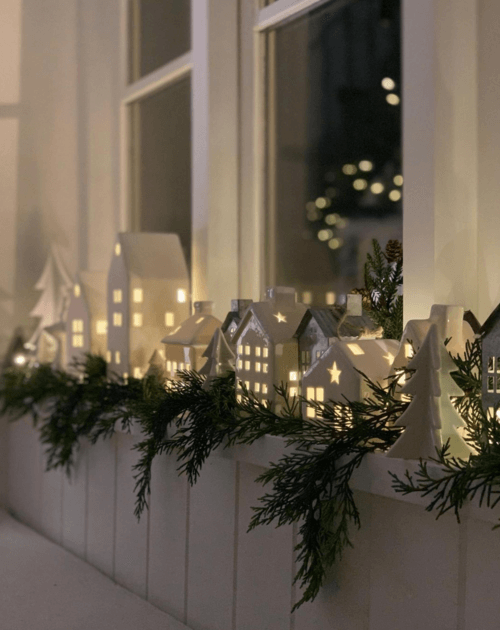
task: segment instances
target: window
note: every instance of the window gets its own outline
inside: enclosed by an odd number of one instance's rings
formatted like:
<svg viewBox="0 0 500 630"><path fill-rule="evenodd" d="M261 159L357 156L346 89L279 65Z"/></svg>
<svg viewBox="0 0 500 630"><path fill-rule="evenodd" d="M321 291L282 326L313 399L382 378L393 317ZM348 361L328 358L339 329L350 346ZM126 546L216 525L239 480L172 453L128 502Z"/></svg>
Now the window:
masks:
<svg viewBox="0 0 500 630"><path fill-rule="evenodd" d="M72 332L76 333L81 332L79 333L83 332L84 323L82 319L73 319L72 322Z"/></svg>
<svg viewBox="0 0 500 630"><path fill-rule="evenodd" d="M182 289L178 289L177 292L177 302L180 303L184 303L188 300L187 299L186 291Z"/></svg>
<svg viewBox="0 0 500 630"><path fill-rule="evenodd" d="M133 291L133 302L136 303L142 303L143 301L143 292L142 288L134 288Z"/></svg>
<svg viewBox="0 0 500 630"><path fill-rule="evenodd" d="M250 355L251 351L251 349L250 345L246 345L245 348L245 353L246 355Z"/></svg>
<svg viewBox="0 0 500 630"><path fill-rule="evenodd" d="M107 350L106 353L106 361L107 363L111 363L112 358L112 354L110 350Z"/></svg>
<svg viewBox="0 0 500 630"><path fill-rule="evenodd" d="M495 361L495 357L493 356L489 356L488 358L488 362L487 366L488 372L494 372Z"/></svg>
<svg viewBox="0 0 500 630"><path fill-rule="evenodd" d="M122 301L122 290L118 289L114 289L116 290L113 290L113 302L116 303L121 303Z"/></svg>
<svg viewBox="0 0 500 630"><path fill-rule="evenodd" d="M245 361L245 370L247 370L247 371L251 369L251 362L249 361Z"/></svg>
<svg viewBox="0 0 500 630"><path fill-rule="evenodd" d="M115 245L114 252L116 256L120 256L121 252L121 245L120 243L116 243Z"/></svg>
<svg viewBox="0 0 500 630"><path fill-rule="evenodd" d="M119 365L121 362L121 356L120 351L116 351L115 354L115 364Z"/></svg>
<svg viewBox="0 0 500 630"><path fill-rule="evenodd" d="M362 262L370 248L370 238L378 238L383 244L390 238L402 238L401 114L400 5L398 0L388 3L369 0L352 2L329 2L267 31L266 39L267 181L267 284L293 286L314 302L332 303L332 293L347 292L362 281Z"/></svg>
<svg viewBox="0 0 500 630"><path fill-rule="evenodd" d="M166 363L166 367L167 371L171 372L172 370L172 365L171 361L167 361Z"/></svg>
<svg viewBox="0 0 500 630"><path fill-rule="evenodd" d="M243 355L243 347L242 345L238 345L237 349L237 353L241 355L242 353Z"/></svg>
<svg viewBox="0 0 500 630"><path fill-rule="evenodd" d="M238 369L243 369L243 361L242 359L238 359L238 364L237 362Z"/></svg>
<svg viewBox="0 0 500 630"><path fill-rule="evenodd" d="M96 333L99 335L105 335L107 332L108 323L107 320L100 320L96 321Z"/></svg>
<svg viewBox="0 0 500 630"><path fill-rule="evenodd" d="M255 393L259 393L260 391L260 384L259 382L255 382L254 387L254 391Z"/></svg>
<svg viewBox="0 0 500 630"><path fill-rule="evenodd" d="M81 289L79 284L75 284L73 290L74 296L76 297L80 297L81 293Z"/></svg>
<svg viewBox="0 0 500 630"><path fill-rule="evenodd" d="M269 364L265 363L263 365L263 371L264 373L268 373L268 365Z"/></svg>
<svg viewBox="0 0 500 630"><path fill-rule="evenodd" d="M308 401L323 402L324 400L324 388L320 387L307 387L306 392L306 397ZM316 418L316 410L314 406L308 404L306 411L306 417L311 418Z"/></svg>
<svg viewBox="0 0 500 630"><path fill-rule="evenodd" d="M122 325L122 314L120 313L115 313L117 312L113 313L113 325L116 327L121 327Z"/></svg>
<svg viewBox="0 0 500 630"><path fill-rule="evenodd" d="M258 346L256 346L255 349L255 356L260 357L261 355L261 348Z"/></svg>
<svg viewBox="0 0 500 630"><path fill-rule="evenodd" d="M139 328L137 327L142 327L143 323L143 317L142 313L134 313L133 316L133 327Z"/></svg>
<svg viewBox="0 0 500 630"><path fill-rule="evenodd" d="M296 381L298 380L298 376L296 371L293 371L289 372L289 380L292 381Z"/></svg>
<svg viewBox="0 0 500 630"><path fill-rule="evenodd" d="M137 367L136 366L133 370L133 376L138 379L142 378L142 372L141 368Z"/></svg>
<svg viewBox="0 0 500 630"><path fill-rule="evenodd" d="M268 387L266 383L263 383L262 386L262 392L263 394L267 394L268 392Z"/></svg>
<svg viewBox="0 0 500 630"><path fill-rule="evenodd" d="M263 357L265 358L269 357L268 356L269 351L267 347L264 347L263 350Z"/></svg>
<svg viewBox="0 0 500 630"><path fill-rule="evenodd" d="M174 313L170 312L166 312L165 315L165 326L169 327L173 327L174 325Z"/></svg>
<svg viewBox="0 0 500 630"><path fill-rule="evenodd" d="M261 364L260 362L256 362L255 367L256 372L260 372L261 370Z"/></svg>
<svg viewBox="0 0 500 630"><path fill-rule="evenodd" d="M73 335L72 340L72 346L75 348L82 348L84 345L84 340L83 335L75 334L77 335Z"/></svg>

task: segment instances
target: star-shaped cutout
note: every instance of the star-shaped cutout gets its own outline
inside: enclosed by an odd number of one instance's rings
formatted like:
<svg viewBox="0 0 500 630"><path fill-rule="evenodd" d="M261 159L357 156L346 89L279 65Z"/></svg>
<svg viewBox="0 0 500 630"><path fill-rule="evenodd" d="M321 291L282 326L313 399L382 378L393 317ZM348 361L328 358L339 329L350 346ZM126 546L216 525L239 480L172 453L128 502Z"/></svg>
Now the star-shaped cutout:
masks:
<svg viewBox="0 0 500 630"><path fill-rule="evenodd" d="M388 354L383 356L383 358L387 360L389 364L393 364L392 363L394 360L394 355L392 355L389 351Z"/></svg>
<svg viewBox="0 0 500 630"><path fill-rule="evenodd" d="M276 315L275 313L274 316L275 318L276 316L278 323L286 323L286 316L281 314L279 311Z"/></svg>
<svg viewBox="0 0 500 630"><path fill-rule="evenodd" d="M331 376L331 383L335 383L339 384L339 379L341 372L338 368L337 369L336 362L334 362L331 369L328 369L329 372Z"/></svg>

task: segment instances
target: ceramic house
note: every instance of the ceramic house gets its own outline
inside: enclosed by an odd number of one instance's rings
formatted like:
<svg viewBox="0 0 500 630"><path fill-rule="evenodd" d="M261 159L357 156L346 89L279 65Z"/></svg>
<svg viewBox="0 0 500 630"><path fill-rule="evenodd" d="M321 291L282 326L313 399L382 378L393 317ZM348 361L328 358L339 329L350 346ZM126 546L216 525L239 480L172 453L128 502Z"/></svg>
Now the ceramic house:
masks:
<svg viewBox="0 0 500 630"><path fill-rule="evenodd" d="M236 299L231 301L231 309L228 313L222 324L221 329L228 343L232 344L232 338L244 314L252 302L252 300L246 299Z"/></svg>
<svg viewBox="0 0 500 630"><path fill-rule="evenodd" d="M495 407L500 404L500 303L487 318L480 330L482 337L482 396L483 408L490 411L491 414Z"/></svg>
<svg viewBox="0 0 500 630"><path fill-rule="evenodd" d="M353 401L361 401L370 390L364 379L357 370L361 371L373 381L382 383L389 373L392 362L399 345L398 341L383 339L354 339L344 340L334 339L330 346L302 377L302 393L309 400L320 402L331 400L341 402L347 399ZM303 403L303 417L314 418L316 414L313 406Z"/></svg>
<svg viewBox="0 0 500 630"><path fill-rule="evenodd" d="M301 321L295 335L298 339L299 351L299 369L302 375L315 363L326 349L330 346L334 339L345 336L350 337L364 336L368 330L375 330L376 326L369 317L361 308L361 295L348 296L348 300L346 306L335 306L328 308L308 308ZM349 298L358 298L350 301ZM351 304L354 300L355 305Z"/></svg>
<svg viewBox="0 0 500 630"><path fill-rule="evenodd" d="M108 342L107 359L113 371L126 376L142 377L148 365L149 360L155 349L161 350L160 341L168 331L173 331L189 314L189 276L179 237L175 234L153 233L119 233L115 241L108 277L107 292L108 320Z"/></svg>
<svg viewBox="0 0 500 630"><path fill-rule="evenodd" d="M194 370L198 371L205 362L203 355L213 337L215 330L221 326L220 320L212 315L212 302L208 301L194 302L194 314L181 323L176 329L162 339L166 363L166 374L168 379L176 379L176 371L189 370Z"/></svg>
<svg viewBox="0 0 500 630"><path fill-rule="evenodd" d="M107 348L107 336L108 324L106 308L106 272L89 272L79 272L72 289L67 316L65 324L66 355L65 360L66 366L70 366L74 360L82 361L86 353L98 354L105 357Z"/></svg>
<svg viewBox="0 0 500 630"><path fill-rule="evenodd" d="M295 289L287 287L273 287L266 290L265 300L251 304L244 315L233 337L233 343L236 347L236 383L238 391L241 392L240 381L261 400L274 402L274 384L288 383L290 395L299 395L300 382L298 352L298 340L294 335L303 317L307 307L296 301Z"/></svg>

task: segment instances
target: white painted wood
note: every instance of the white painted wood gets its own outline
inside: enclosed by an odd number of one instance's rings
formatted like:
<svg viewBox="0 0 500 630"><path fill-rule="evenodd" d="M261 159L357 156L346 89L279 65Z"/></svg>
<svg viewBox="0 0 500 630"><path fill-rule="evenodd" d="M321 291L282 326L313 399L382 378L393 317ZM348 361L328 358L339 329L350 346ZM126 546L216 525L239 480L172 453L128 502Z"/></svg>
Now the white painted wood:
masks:
<svg viewBox="0 0 500 630"><path fill-rule="evenodd" d="M138 453L132 449L134 442L134 438L126 434L118 434L116 437L117 445L116 478L115 547L114 570L114 579L119 583L143 598L147 598L147 588L148 528L148 512L139 523L134 515L135 501L133 471L132 469L138 458Z"/></svg>
<svg viewBox="0 0 500 630"><path fill-rule="evenodd" d="M186 604L185 590L186 580L188 506L188 484L185 476L179 476L176 469L178 465L174 456L164 455L155 460L153 465L149 517L149 548L148 599L151 603L180 620L184 620ZM141 518L148 518L146 514Z"/></svg>
<svg viewBox="0 0 500 630"><path fill-rule="evenodd" d="M233 630L234 560L235 520L235 463L215 458L205 464L197 484L190 491L188 568L187 585L187 625L195 630Z"/></svg>
<svg viewBox="0 0 500 630"><path fill-rule="evenodd" d="M255 25L256 30L266 30L280 25L292 19L296 19L302 15L330 1L331 0L277 0L259 11L256 27ZM335 7L340 8L346 4L350 4L353 0L337 0Z"/></svg>
<svg viewBox="0 0 500 630"><path fill-rule="evenodd" d="M389 628L404 628L410 630L435 627L444 630L457 630L457 616L459 528L451 515L435 521L435 516L424 511L421 507L387 499L378 498L372 505L371 529L372 539L370 559L370 630L385 630Z"/></svg>
<svg viewBox="0 0 500 630"><path fill-rule="evenodd" d="M40 531L50 539L57 543L61 544L62 540L62 502L63 480L63 472L59 469L57 470L45 471L45 457L42 453L41 490L41 512Z"/></svg>
<svg viewBox="0 0 500 630"><path fill-rule="evenodd" d="M477 267L477 224L478 220L477 189L477 77L476 58L477 42L476 3L468 0L459 0L451 5L445 0L427 0L417 3L405 0L403 4L403 116L404 194L403 239L405 255L404 287L405 295L405 319L426 318L433 303L461 305L476 311L478 304L478 273L484 273Z"/></svg>
<svg viewBox="0 0 500 630"><path fill-rule="evenodd" d="M366 630L370 629L370 556L373 545L371 505L373 500L370 495L356 491L355 498L362 524L361 529L351 528L352 548L347 548L344 552L342 558L329 572L324 585L314 602L303 604L294 614L294 623L293 630L310 630L334 628L336 630ZM298 600L300 591L297 586L296 602ZM389 629L397 626L388 625Z"/></svg>
<svg viewBox="0 0 500 630"><path fill-rule="evenodd" d="M86 551L86 519L88 508L87 498L88 494L88 454L92 446L84 441L75 459L75 466L69 478L66 474L63 475L62 484L62 546L85 560Z"/></svg>
<svg viewBox="0 0 500 630"><path fill-rule="evenodd" d="M109 440L99 441L88 449L88 498L86 518L87 522L86 560L107 575L112 577L114 568L114 543L116 475L116 437Z"/></svg>
<svg viewBox="0 0 500 630"><path fill-rule="evenodd" d="M293 536L291 526L276 528L272 526L257 528L247 533L248 526L254 513L252 508L259 504L258 499L266 492L262 485L255 483L255 479L263 472L263 468L245 464L239 464L238 519L236 545L237 561L235 627L238 630L270 629L275 630L289 630L291 621Z"/></svg>
<svg viewBox="0 0 500 630"><path fill-rule="evenodd" d="M126 105L139 100L177 81L190 73L193 67L191 51L179 57L126 87L122 96L122 104Z"/></svg>

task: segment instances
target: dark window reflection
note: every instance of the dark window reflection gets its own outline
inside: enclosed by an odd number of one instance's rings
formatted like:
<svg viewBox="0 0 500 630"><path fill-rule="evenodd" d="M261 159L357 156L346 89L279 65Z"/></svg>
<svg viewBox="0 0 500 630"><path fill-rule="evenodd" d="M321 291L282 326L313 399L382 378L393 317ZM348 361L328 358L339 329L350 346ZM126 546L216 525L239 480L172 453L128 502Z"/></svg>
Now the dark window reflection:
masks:
<svg viewBox="0 0 500 630"><path fill-rule="evenodd" d="M373 237L383 244L390 238L401 238L402 220L400 4L393 0L359 0L348 3L334 2L269 34L269 68L269 170L271 177L269 195L268 282L295 286L300 292L310 292L314 302L323 303L328 292L343 293L362 284L363 265Z"/></svg>

